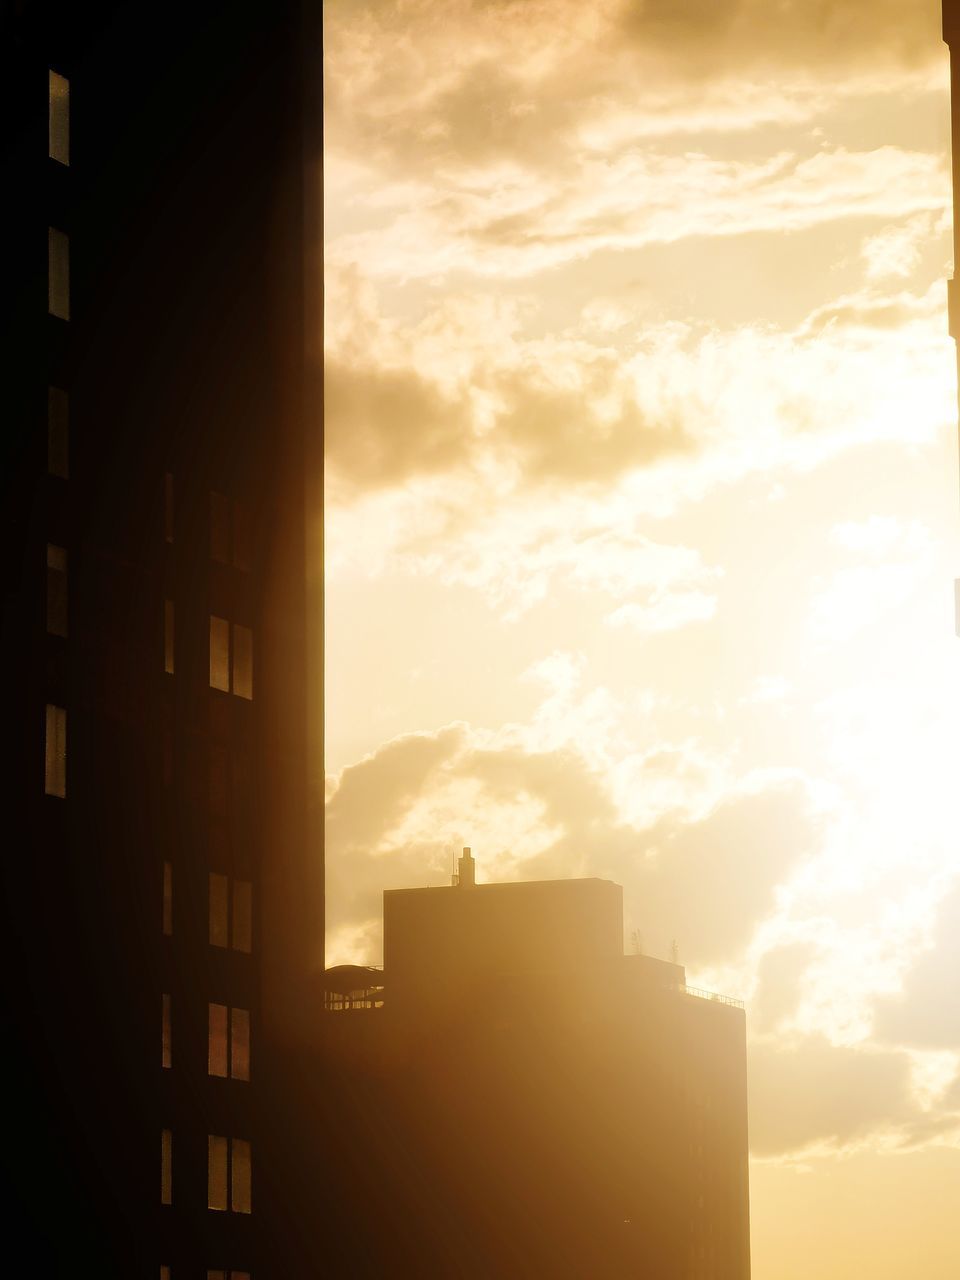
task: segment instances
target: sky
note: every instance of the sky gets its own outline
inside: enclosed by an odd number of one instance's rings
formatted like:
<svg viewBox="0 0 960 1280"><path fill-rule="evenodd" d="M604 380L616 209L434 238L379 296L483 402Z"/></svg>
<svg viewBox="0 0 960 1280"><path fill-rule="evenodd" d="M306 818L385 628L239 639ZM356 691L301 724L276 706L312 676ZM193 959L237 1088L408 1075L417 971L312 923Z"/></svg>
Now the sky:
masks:
<svg viewBox="0 0 960 1280"><path fill-rule="evenodd" d="M948 64L933 0L329 0L325 28L326 657L328 962L380 961L381 890L447 882L454 852L472 846L480 881L602 875L624 885L626 946L668 957L675 942L691 982L747 1001L754 1280L955 1279L960 1272L960 854L956 797L960 734L960 644L954 632L953 581L960 573L955 357L947 332L945 282L952 270Z"/></svg>

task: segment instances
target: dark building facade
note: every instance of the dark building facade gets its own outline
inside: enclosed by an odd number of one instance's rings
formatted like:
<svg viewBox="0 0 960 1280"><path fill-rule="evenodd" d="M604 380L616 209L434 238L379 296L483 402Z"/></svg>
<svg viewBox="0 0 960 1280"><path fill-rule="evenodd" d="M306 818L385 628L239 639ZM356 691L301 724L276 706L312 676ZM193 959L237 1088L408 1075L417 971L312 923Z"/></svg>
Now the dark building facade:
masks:
<svg viewBox="0 0 960 1280"><path fill-rule="evenodd" d="M10 1118L4 1144L10 1260L19 1253L38 1274L160 1278L323 1275L314 1191L323 1185L314 1016L323 964L320 318L320 3L8 3L0 7L2 170L2 382L4 750L3 960Z"/></svg>
<svg viewBox="0 0 960 1280"><path fill-rule="evenodd" d="M679 1280L747 1280L750 1273L744 1011L740 1003L689 989L682 966L623 952L622 889L602 879L475 885L472 858L465 850L457 885L384 892L384 970L329 970L325 1026L329 1060L341 1062L340 1078L329 1086L352 1121L336 1134L342 1229L353 1262L342 1274L435 1277L541 1277Z"/></svg>

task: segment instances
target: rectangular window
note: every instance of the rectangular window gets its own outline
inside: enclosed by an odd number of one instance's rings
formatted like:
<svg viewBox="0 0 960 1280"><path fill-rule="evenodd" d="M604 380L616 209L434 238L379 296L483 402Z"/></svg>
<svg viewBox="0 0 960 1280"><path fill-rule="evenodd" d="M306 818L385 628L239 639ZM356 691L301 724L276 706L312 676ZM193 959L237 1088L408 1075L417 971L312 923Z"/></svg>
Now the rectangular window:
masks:
<svg viewBox="0 0 960 1280"><path fill-rule="evenodd" d="M250 1214L252 1205L251 1189L252 1177L250 1143L246 1140L234 1138L231 1144L231 1209L237 1213Z"/></svg>
<svg viewBox="0 0 960 1280"><path fill-rule="evenodd" d="M164 479L164 536L167 543L174 543L174 498L173 475L169 472L165 472Z"/></svg>
<svg viewBox="0 0 960 1280"><path fill-rule="evenodd" d="M230 1012L230 1074L233 1079L244 1081L250 1081L250 1011L233 1007Z"/></svg>
<svg viewBox="0 0 960 1280"><path fill-rule="evenodd" d="M225 1005L210 1003L208 1007L208 1074L222 1078L228 1077L228 1009Z"/></svg>
<svg viewBox="0 0 960 1280"><path fill-rule="evenodd" d="M68 475L69 451L68 445L69 427L69 401L67 392L51 385L48 389L48 473L66 479Z"/></svg>
<svg viewBox="0 0 960 1280"><path fill-rule="evenodd" d="M252 950L252 886L249 881L234 881L233 895L232 946L234 950L250 954Z"/></svg>
<svg viewBox="0 0 960 1280"><path fill-rule="evenodd" d="M173 924L172 913L173 909L172 896L172 863L164 860L163 867L162 894L162 933L166 936L172 936L173 930Z"/></svg>
<svg viewBox="0 0 960 1280"><path fill-rule="evenodd" d="M67 552L65 548L47 543L47 633L65 637L68 633L68 595Z"/></svg>
<svg viewBox="0 0 960 1280"><path fill-rule="evenodd" d="M211 558L226 565L231 562L231 501L223 494L213 491L210 494L210 550Z"/></svg>
<svg viewBox="0 0 960 1280"><path fill-rule="evenodd" d="M253 698L253 646L252 631L246 627L238 624L233 626L233 693L248 700Z"/></svg>
<svg viewBox="0 0 960 1280"><path fill-rule="evenodd" d="M66 709L54 705L46 704L45 757L45 794L65 798L66 790Z"/></svg>
<svg viewBox="0 0 960 1280"><path fill-rule="evenodd" d="M169 1266L161 1264L160 1269L160 1280L171 1280L171 1269Z"/></svg>
<svg viewBox="0 0 960 1280"><path fill-rule="evenodd" d="M227 620L211 615L210 620L209 665L209 682L211 687L227 692L230 690L229 655L230 624Z"/></svg>
<svg viewBox="0 0 960 1280"><path fill-rule="evenodd" d="M209 873L209 940L211 945L247 953L252 952L252 884L248 881L231 881L225 874Z"/></svg>
<svg viewBox="0 0 960 1280"><path fill-rule="evenodd" d="M208 1208L212 1210L226 1211L228 1204L227 1196L228 1176L227 1170L228 1158L228 1139L222 1136L208 1135Z"/></svg>
<svg viewBox="0 0 960 1280"><path fill-rule="evenodd" d="M175 622L174 602L166 598L164 602L164 671L168 674L174 674Z"/></svg>
<svg viewBox="0 0 960 1280"><path fill-rule="evenodd" d="M49 157L66 166L69 165L69 136L70 132L69 107L69 80L53 70L49 70L49 100L48 125Z"/></svg>
<svg viewBox="0 0 960 1280"><path fill-rule="evenodd" d="M162 994L162 1067L167 1069L172 1067L171 1007L171 999L169 994Z"/></svg>
<svg viewBox="0 0 960 1280"><path fill-rule="evenodd" d="M209 939L211 945L223 948L229 947L228 914L228 904L229 882L227 876L215 873L209 873Z"/></svg>
<svg viewBox="0 0 960 1280"><path fill-rule="evenodd" d="M172 1205L172 1131L164 1128L161 1135L161 1203L165 1205Z"/></svg>
<svg viewBox="0 0 960 1280"><path fill-rule="evenodd" d="M48 231L48 310L51 315L64 320L70 320L69 253L69 238L63 231L50 227Z"/></svg>

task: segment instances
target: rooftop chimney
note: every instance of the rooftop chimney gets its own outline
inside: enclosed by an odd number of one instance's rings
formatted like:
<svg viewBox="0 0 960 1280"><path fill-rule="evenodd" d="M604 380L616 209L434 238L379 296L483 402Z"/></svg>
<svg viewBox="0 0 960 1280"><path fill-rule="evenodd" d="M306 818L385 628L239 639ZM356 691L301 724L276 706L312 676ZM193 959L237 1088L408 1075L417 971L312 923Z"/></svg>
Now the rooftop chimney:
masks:
<svg viewBox="0 0 960 1280"><path fill-rule="evenodd" d="M475 887L475 873L476 865L469 847L464 847L458 863L458 870L457 885L462 888Z"/></svg>

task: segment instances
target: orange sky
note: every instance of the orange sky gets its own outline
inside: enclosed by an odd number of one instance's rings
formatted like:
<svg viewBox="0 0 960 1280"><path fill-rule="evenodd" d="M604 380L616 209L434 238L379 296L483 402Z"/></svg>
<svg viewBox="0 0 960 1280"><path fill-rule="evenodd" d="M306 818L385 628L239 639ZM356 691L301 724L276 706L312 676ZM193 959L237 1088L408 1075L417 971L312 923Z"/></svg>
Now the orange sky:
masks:
<svg viewBox="0 0 960 1280"><path fill-rule="evenodd" d="M951 268L947 64L933 0L370 0L326 5L328 923L330 960L378 959L381 888L444 882L454 848L473 845L482 879L601 874L624 884L628 931L661 956L675 937L692 981L746 998L750 1033L753 1240L755 1280L954 1279L960 1274L960 951L956 786L960 739L960 645L954 637L952 591L960 544L952 345L946 335L946 280Z"/></svg>

